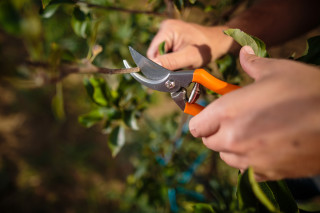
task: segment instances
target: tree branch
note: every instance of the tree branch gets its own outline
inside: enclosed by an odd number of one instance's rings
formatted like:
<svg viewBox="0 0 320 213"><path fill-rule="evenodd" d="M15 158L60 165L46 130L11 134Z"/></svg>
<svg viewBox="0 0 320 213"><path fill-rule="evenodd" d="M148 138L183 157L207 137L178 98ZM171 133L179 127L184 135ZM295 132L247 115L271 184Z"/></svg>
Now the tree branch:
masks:
<svg viewBox="0 0 320 213"><path fill-rule="evenodd" d="M111 6L98 5L96 4L90 3L80 0L74 0L75 4L76 3L82 4L89 8L94 8L106 10L112 10L126 13L135 14L144 14L157 16L161 16L165 17L168 16L164 13L160 13L152 11L139 10L123 8L119 7Z"/></svg>
<svg viewBox="0 0 320 213"><path fill-rule="evenodd" d="M71 74L124 74L128 73L139 72L141 68L137 67L131 68L118 69L114 69L99 67L96 66L87 61L83 62L85 63L79 64L62 64L55 69L59 71L57 76L49 77L46 73L42 73L40 76L42 81L40 86L44 85L45 84L53 84L62 81L63 79ZM36 62L28 61L24 64L30 67L46 69L50 69L51 65L47 63L41 62Z"/></svg>

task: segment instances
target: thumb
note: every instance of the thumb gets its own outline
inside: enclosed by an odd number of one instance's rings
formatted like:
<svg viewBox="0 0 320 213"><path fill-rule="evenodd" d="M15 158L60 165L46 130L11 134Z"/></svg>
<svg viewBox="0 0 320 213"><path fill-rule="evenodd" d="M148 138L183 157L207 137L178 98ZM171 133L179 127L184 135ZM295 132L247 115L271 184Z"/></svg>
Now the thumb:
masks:
<svg viewBox="0 0 320 213"><path fill-rule="evenodd" d="M190 68L196 67L200 67L203 62L203 59L202 59L198 49L195 47L190 45L186 47L170 53L168 53L164 55L160 55L155 58L154 61L164 67L170 70L175 70L187 67L192 67Z"/></svg>
<svg viewBox="0 0 320 213"><path fill-rule="evenodd" d="M253 50L250 46L245 46L241 48L239 56L240 60L240 63L244 71L251 77L256 80L260 79L272 70L270 68L271 63L271 59L259 57L260 56L256 56Z"/></svg>

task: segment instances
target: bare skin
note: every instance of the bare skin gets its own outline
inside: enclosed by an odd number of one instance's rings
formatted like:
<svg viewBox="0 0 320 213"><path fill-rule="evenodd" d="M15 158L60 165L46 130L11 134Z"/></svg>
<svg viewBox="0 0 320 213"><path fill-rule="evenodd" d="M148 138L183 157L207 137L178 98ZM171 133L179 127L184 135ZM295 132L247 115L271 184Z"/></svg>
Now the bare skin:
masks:
<svg viewBox="0 0 320 213"><path fill-rule="evenodd" d="M203 143L209 148L219 152L222 159L230 166L241 169L245 169L249 166L253 167L258 180L273 180L291 177L299 177L315 175L320 173L320 157L319 153L320 143L320 70L315 67L287 60L260 58L254 55L251 47L244 47L240 53L240 61L243 68L251 77L255 79L255 83L223 96L208 106L200 113L191 120L189 125L191 133L196 137L202 137Z"/></svg>
<svg viewBox="0 0 320 213"><path fill-rule="evenodd" d="M190 121L190 131L196 137L201 137L208 148L219 152L222 159L231 166L243 170L252 165L254 169L257 180L275 180L285 178L307 177L320 174L320 72L319 68L287 60L271 59L260 58L254 55L251 48L245 47L240 50L240 61L243 69L256 81L250 85L225 95L212 103ZM150 45L147 56L169 69L173 70L188 67L196 68L202 66L228 52L239 52L240 47L234 44L231 38L223 34L223 30L229 28L239 28L262 39L270 46L284 41L309 30L319 24L318 11L320 1L316 0L263 0L228 23L224 26L207 27L175 20L168 20L162 23L159 31ZM166 41L166 49L173 52L159 57L157 51L158 46L162 41Z"/></svg>
<svg viewBox="0 0 320 213"><path fill-rule="evenodd" d="M174 70L186 67L197 68L217 59L224 54L231 51L236 54L240 51L240 46L234 43L232 39L224 34L223 30L230 28L239 28L244 31L261 39L269 46L275 45L306 32L319 24L318 11L320 7L320 0L264 0L253 6L237 17L231 20L223 26L213 26L211 27L188 23L178 20L166 20L162 23L158 32L151 43L147 53L148 58L152 59L170 70ZM158 46L162 41L166 41L166 50L172 52L161 57L158 52Z"/></svg>
<svg viewBox="0 0 320 213"><path fill-rule="evenodd" d="M159 31L151 43L147 53L148 57L156 62L169 69L174 70L185 67L197 68L209 63L209 62L214 60L226 53L226 49L227 51L233 43L233 39L222 32L229 28L225 26L207 27L188 23L178 20L166 20L161 25ZM172 52L165 55L160 56L158 52L158 45L164 41L166 42L165 48L167 52ZM212 39L212 35L215 35L215 39Z"/></svg>

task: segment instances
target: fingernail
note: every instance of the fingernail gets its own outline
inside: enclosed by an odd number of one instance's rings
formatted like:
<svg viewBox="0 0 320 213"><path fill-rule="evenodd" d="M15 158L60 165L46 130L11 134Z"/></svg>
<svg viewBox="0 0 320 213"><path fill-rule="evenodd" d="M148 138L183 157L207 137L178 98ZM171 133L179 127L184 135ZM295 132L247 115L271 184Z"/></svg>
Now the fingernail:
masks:
<svg viewBox="0 0 320 213"><path fill-rule="evenodd" d="M189 130L191 134L195 137L196 137L197 133L196 129L194 128L192 128Z"/></svg>
<svg viewBox="0 0 320 213"><path fill-rule="evenodd" d="M247 54L255 54L253 50L250 46L244 46L243 49Z"/></svg>

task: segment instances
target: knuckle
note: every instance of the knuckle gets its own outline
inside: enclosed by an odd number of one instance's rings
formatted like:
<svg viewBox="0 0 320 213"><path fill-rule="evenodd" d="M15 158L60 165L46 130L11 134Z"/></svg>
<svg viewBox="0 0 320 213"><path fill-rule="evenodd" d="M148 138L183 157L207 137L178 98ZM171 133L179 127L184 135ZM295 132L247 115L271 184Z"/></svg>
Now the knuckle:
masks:
<svg viewBox="0 0 320 213"><path fill-rule="evenodd" d="M230 125L226 134L225 143L225 148L230 151L239 153L242 150L240 149L242 138L242 134L240 128L238 128L234 125L231 126Z"/></svg>
<svg viewBox="0 0 320 213"><path fill-rule="evenodd" d="M228 149L231 149L236 144L238 140L237 131L234 127L232 127L232 126L228 128L228 132L226 134L226 139L225 143L227 144L225 144Z"/></svg>

